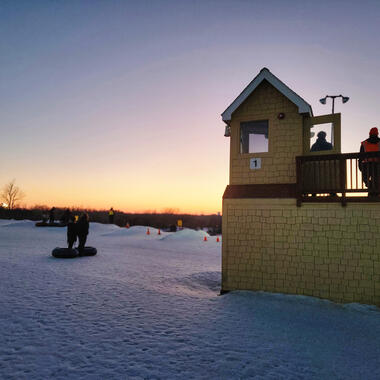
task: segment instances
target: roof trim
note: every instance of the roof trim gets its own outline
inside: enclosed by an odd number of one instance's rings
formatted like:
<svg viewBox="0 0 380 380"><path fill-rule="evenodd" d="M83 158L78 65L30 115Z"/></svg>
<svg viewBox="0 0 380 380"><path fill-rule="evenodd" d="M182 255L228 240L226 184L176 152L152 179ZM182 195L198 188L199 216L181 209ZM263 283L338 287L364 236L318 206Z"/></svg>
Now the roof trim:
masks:
<svg viewBox="0 0 380 380"><path fill-rule="evenodd" d="M306 113L313 117L312 107L304 100L280 80L274 75L268 69L264 67L260 72L248 85L241 93L232 103L222 114L222 119L226 122L231 120L232 114L248 97L259 85L264 80L266 80L273 86L293 103L298 107L298 112L302 114Z"/></svg>

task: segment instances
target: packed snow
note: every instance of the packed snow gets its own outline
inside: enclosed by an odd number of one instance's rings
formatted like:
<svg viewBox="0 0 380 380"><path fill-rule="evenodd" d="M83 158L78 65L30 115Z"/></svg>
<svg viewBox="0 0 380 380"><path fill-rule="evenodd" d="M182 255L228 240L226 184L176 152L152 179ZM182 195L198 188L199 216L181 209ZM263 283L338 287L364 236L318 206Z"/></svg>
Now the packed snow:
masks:
<svg viewBox="0 0 380 380"><path fill-rule="evenodd" d="M308 297L241 291L220 295L221 243L203 231L185 230L170 234L150 227L150 235L146 235L147 227L120 228L116 226L91 223L88 245L98 248L98 256L69 259L56 259L51 256L51 250L57 246L66 246L66 228L35 227L34 222L0 220L0 379L294 379L380 379L380 313L378 307L362 305L343 305Z"/></svg>

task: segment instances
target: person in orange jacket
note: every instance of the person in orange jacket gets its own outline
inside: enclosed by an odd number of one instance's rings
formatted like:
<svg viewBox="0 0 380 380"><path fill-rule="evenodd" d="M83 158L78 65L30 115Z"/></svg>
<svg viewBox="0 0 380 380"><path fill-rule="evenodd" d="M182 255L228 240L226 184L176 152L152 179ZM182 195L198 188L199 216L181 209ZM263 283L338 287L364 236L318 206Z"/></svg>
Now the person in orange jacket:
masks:
<svg viewBox="0 0 380 380"><path fill-rule="evenodd" d="M373 158L369 158L359 159L359 169L361 170L362 174L363 181L369 190L368 195L371 196L378 196L380 191L379 187L380 183L380 158L375 157ZM369 138L361 142L360 153L375 152L380 152L380 139L378 136L378 128L374 127L370 129Z"/></svg>

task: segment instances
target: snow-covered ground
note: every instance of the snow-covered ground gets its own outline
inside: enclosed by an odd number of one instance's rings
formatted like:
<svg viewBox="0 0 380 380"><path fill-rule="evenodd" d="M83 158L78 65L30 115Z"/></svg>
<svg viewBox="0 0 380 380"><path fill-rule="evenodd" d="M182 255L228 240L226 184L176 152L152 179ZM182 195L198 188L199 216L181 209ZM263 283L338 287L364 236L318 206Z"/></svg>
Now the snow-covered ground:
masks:
<svg viewBox="0 0 380 380"><path fill-rule="evenodd" d="M128 230L109 225L91 224L88 245L98 247L98 256L72 259L55 259L50 255L52 248L65 245L66 228L37 228L32 221L0 221L0 379L293 379L380 379L380 311L376 307L357 305L341 305L308 297L279 295L256 292L233 292L218 297L220 282L221 246L213 236L204 242L205 232L185 230L181 232L157 234L157 230L150 228L151 235L146 236L146 227L134 227Z"/></svg>

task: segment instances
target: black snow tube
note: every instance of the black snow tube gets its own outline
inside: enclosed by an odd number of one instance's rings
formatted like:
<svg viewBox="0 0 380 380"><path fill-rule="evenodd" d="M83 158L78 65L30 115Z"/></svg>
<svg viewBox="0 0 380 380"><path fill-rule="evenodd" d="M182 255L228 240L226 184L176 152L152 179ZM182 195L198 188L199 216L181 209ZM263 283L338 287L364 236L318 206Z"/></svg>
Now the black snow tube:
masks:
<svg viewBox="0 0 380 380"><path fill-rule="evenodd" d="M67 225L68 224L60 223L54 223L40 222L36 222L35 225L37 227L66 227Z"/></svg>
<svg viewBox="0 0 380 380"><path fill-rule="evenodd" d="M79 254L77 249L62 248L56 247L52 252L52 256L53 256L57 258L74 258L78 256Z"/></svg>
<svg viewBox="0 0 380 380"><path fill-rule="evenodd" d="M84 247L84 250L79 252L79 256L93 256L97 254L97 249L95 247L91 247L87 246L88 247Z"/></svg>

